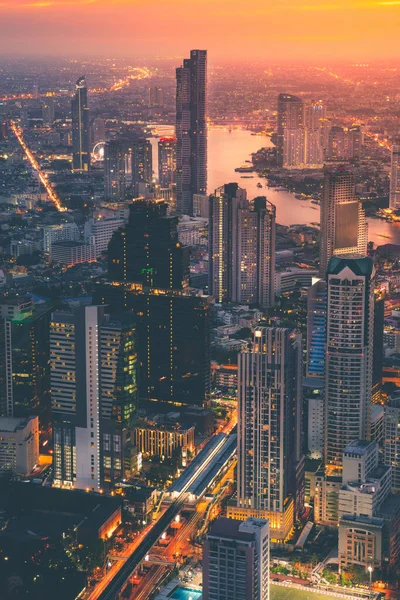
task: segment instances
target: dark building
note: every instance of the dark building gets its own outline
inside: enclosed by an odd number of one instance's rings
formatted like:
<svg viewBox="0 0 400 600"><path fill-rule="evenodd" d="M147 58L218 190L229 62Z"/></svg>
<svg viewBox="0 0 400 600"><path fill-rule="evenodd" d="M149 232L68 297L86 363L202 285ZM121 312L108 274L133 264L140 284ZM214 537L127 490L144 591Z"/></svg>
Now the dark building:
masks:
<svg viewBox="0 0 400 600"><path fill-rule="evenodd" d="M0 300L0 333L1 337L0 352L0 416L19 417L31 415L39 416L41 426L48 426L50 418L50 401L49 390L50 386L49 371L49 326L51 309L47 303L35 305L30 297L25 296L9 297L5 296Z"/></svg>
<svg viewBox="0 0 400 600"><path fill-rule="evenodd" d="M152 149L151 142L145 139L134 141L131 147L131 160L132 184L135 196L142 195L144 186L152 183L153 172L152 163Z"/></svg>
<svg viewBox="0 0 400 600"><path fill-rule="evenodd" d="M193 215L193 194L205 194L207 190L207 125L206 121L207 111L207 52L203 50L191 50L190 59L184 59L183 66L176 69L176 105L177 171L176 177L177 189L177 211L181 214Z"/></svg>
<svg viewBox="0 0 400 600"><path fill-rule="evenodd" d="M130 315L119 315L115 318L107 313L104 306L79 307L75 312L53 312L50 329L50 355L54 453L53 458L53 477L55 485L97 491L109 486L115 481L130 476L130 432L137 399L137 355L135 329Z"/></svg>
<svg viewBox="0 0 400 600"><path fill-rule="evenodd" d="M162 137L158 143L158 165L159 183L162 188L166 188L175 183L176 177L176 137Z"/></svg>
<svg viewBox="0 0 400 600"><path fill-rule="evenodd" d="M172 289L180 290L187 287L189 279L189 260L188 249L179 242L177 229L178 217L167 217L167 205L164 201L158 202L142 200L136 200L130 206L129 222L126 227L115 232L110 242L108 250L109 265L108 278L114 282L136 282L153 288Z"/></svg>
<svg viewBox="0 0 400 600"><path fill-rule="evenodd" d="M123 143L117 140L111 140L106 143L104 149L104 195L106 200L111 201L123 201L125 197L125 161L126 149Z"/></svg>
<svg viewBox="0 0 400 600"><path fill-rule="evenodd" d="M86 82L86 78L83 76L76 81L76 90L71 102L72 116L72 137L73 159L73 170L80 171L88 171L90 168L90 142L88 96Z"/></svg>
<svg viewBox="0 0 400 600"><path fill-rule="evenodd" d="M177 218L166 216L167 203L140 200L132 203L129 223L125 228L115 232L109 246L109 282L98 284L93 291L95 302L99 304L107 304L117 311L129 311L135 319L138 334L140 375L139 393L140 399L182 405L202 405L208 402L210 395L210 316L211 298L188 288L189 265L187 249L179 243L177 235Z"/></svg>
<svg viewBox="0 0 400 600"><path fill-rule="evenodd" d="M372 385L372 401L375 403L381 403L383 361L383 348L384 326L385 294L375 292L374 314L373 337L373 362Z"/></svg>

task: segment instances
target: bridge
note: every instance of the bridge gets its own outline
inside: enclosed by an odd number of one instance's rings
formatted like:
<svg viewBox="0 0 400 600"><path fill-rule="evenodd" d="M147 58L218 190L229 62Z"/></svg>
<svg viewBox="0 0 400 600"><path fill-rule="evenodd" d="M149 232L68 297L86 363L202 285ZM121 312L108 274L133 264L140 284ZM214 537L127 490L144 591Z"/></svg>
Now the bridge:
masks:
<svg viewBox="0 0 400 600"><path fill-rule="evenodd" d="M132 574L140 564L144 560L163 533L169 526L193 494L198 498L204 493L216 476L231 458L236 451L237 443L237 433L228 434L218 434L211 439L169 490L170 494L174 499L168 508L159 518L144 537L139 545L131 554L110 581L101 582L96 590L96 598L100 600L115 600Z"/></svg>

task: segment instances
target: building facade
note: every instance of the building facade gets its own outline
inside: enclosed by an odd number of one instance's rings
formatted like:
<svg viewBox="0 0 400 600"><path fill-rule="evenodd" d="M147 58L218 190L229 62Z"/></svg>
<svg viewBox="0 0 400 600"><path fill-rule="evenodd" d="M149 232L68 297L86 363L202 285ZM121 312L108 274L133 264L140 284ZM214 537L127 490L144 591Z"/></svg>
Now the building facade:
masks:
<svg viewBox="0 0 400 600"><path fill-rule="evenodd" d="M123 201L125 197L125 160L126 150L123 143L117 140L109 140L104 147L104 194L105 200L115 202Z"/></svg>
<svg viewBox="0 0 400 600"><path fill-rule="evenodd" d="M125 478L125 474L129 469L130 430L137 399L137 358L135 329L131 321L113 320L103 306L80 307L73 313L53 313L50 330L50 354L54 452L53 456L54 482L56 486L99 491L112 485L114 481Z"/></svg>
<svg viewBox="0 0 400 600"><path fill-rule="evenodd" d="M193 194L205 194L207 190L207 57L207 50L192 50L189 59L184 59L183 65L176 70L176 136L177 140L176 151L176 161L177 209L178 213L193 215Z"/></svg>
<svg viewBox="0 0 400 600"><path fill-rule="evenodd" d="M0 417L0 472L8 472L22 476L29 475L39 462L39 422L38 417L29 416L20 418L12 417Z"/></svg>
<svg viewBox="0 0 400 600"><path fill-rule="evenodd" d="M176 182L176 151L177 141L175 137L161 137L158 143L158 177L161 188L167 188Z"/></svg>
<svg viewBox="0 0 400 600"><path fill-rule="evenodd" d="M213 522L204 544L203 557L203 600L242 600L246 599L259 600L269 600L269 550L270 542L269 521L262 519L249 518L242 522L224 518L220 518Z"/></svg>
<svg viewBox="0 0 400 600"><path fill-rule="evenodd" d="M72 115L72 142L73 156L72 167L74 171L79 171L84 172L90 170L90 143L89 118L88 95L86 81L85 77L83 76L77 80L75 93L72 99L71 105Z"/></svg>
<svg viewBox="0 0 400 600"><path fill-rule="evenodd" d="M395 144L392 148L391 159L390 189L389 202L389 207L394 210L400 209L400 145Z"/></svg>

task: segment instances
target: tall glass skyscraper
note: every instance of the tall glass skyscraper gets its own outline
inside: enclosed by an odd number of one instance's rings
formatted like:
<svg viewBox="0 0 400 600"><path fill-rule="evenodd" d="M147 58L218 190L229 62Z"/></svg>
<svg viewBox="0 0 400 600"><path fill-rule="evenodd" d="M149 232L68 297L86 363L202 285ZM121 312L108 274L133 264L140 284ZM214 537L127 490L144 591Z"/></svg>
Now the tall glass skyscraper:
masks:
<svg viewBox="0 0 400 600"><path fill-rule="evenodd" d="M390 187L390 200L389 207L396 210L400 208L400 145L393 145L391 157L391 164Z"/></svg>
<svg viewBox="0 0 400 600"><path fill-rule="evenodd" d="M190 59L184 59L182 67L176 69L176 127L177 149L177 172L176 176L177 190L177 211L181 214L193 215L193 194L205 194L207 190L207 124L206 120L207 112L207 50L191 50Z"/></svg>
<svg viewBox="0 0 400 600"><path fill-rule="evenodd" d="M325 277L328 264L331 257L336 254L354 254L367 255L367 242L368 226L365 219L365 213L355 193L355 180L352 168L348 165L340 165L338 166L327 166L324 170L324 184L321 205L320 257L320 271L321 277Z"/></svg>
<svg viewBox="0 0 400 600"><path fill-rule="evenodd" d="M104 195L106 200L111 201L123 201L125 197L125 160L126 150L124 147L123 143L117 140L110 140L105 144L104 151Z"/></svg>
<svg viewBox="0 0 400 600"><path fill-rule="evenodd" d="M76 90L71 102L72 116L72 135L73 157L73 170L80 171L88 171L90 167L90 141L88 95L85 76L81 76L76 83Z"/></svg>

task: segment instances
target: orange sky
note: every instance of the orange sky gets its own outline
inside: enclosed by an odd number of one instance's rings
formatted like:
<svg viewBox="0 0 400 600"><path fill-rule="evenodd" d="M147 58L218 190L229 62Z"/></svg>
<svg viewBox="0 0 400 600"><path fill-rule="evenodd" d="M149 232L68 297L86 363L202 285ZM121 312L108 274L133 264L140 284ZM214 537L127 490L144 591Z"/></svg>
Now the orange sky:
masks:
<svg viewBox="0 0 400 600"><path fill-rule="evenodd" d="M336 59L365 60L400 57L400 0L75 0L0 0L0 52L15 54L61 54L71 56L82 54L101 54L109 56L166 55L183 56L193 47L208 48L210 60L258 58L275 62L291 59Z"/></svg>

